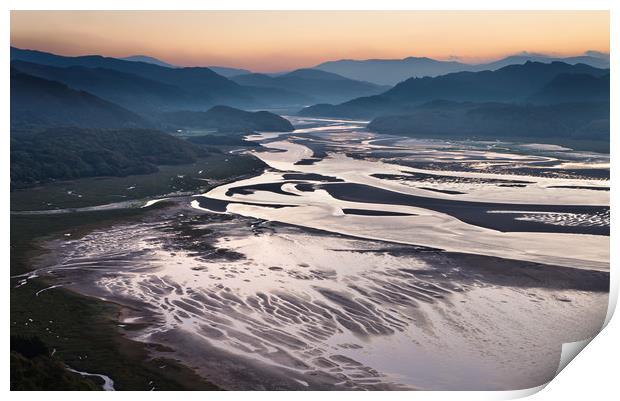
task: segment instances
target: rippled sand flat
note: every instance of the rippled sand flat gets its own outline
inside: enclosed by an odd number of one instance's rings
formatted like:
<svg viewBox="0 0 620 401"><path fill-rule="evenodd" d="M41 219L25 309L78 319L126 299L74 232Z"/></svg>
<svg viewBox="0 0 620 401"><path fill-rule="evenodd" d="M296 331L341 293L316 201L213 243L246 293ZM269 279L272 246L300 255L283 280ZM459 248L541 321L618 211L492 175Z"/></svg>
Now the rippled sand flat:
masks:
<svg viewBox="0 0 620 401"><path fill-rule="evenodd" d="M602 324L606 310L607 273L442 252L434 249L368 241L222 215L189 214L158 223L145 223L94 232L79 240L66 240L58 247L57 264L45 267L70 288L131 306L122 323L126 327L142 324L146 327L126 333L143 341L158 342L178 349L178 355L211 380L231 388L301 388L300 380L316 388L465 388L503 389L533 387L550 378L556 370L562 342L588 337ZM242 372L260 370L261 376L246 378ZM230 366L220 363L222 358L237 360Z"/></svg>
<svg viewBox="0 0 620 401"><path fill-rule="evenodd" d="M91 231L81 238L62 238L46 243L50 253L40 260L35 275L51 277L55 284L125 306L118 327L126 336L166 346L169 351L155 351L180 360L217 385L230 389L518 389L536 387L551 379L557 370L562 344L595 336L606 316L609 281L609 191L588 189L609 187L609 181L568 173L568 177L547 176L541 165L556 165L581 156L580 163L601 163L601 155L575 156L569 150L537 145L521 154L517 146L480 143L462 144L394 138L378 138L350 122L325 120L285 136L262 134L250 137L264 145L255 155L271 166L261 175L217 187L206 194L170 199L155 209L147 207L141 220ZM496 168L520 170L524 165L541 167L538 174L497 172ZM424 161L425 165L406 166L406 160ZM562 158L544 152L567 153Z"/></svg>

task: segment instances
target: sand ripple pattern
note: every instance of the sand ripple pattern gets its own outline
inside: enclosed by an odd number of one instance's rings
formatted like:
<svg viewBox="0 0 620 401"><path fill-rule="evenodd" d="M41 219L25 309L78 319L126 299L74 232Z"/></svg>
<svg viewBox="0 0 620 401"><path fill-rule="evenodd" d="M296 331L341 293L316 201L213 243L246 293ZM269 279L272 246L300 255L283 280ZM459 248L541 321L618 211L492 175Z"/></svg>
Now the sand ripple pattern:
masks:
<svg viewBox="0 0 620 401"><path fill-rule="evenodd" d="M610 211L608 210L604 212L597 214L560 213L528 213L516 218L518 220L540 222L546 224L561 226L590 227L610 227Z"/></svg>
<svg viewBox="0 0 620 401"><path fill-rule="evenodd" d="M374 336L388 336L424 322L418 310L419 303L433 303L462 288L438 281L415 256L418 250L411 246L409 257L390 256L391 249L366 249L367 242L342 238L335 241L336 249L325 250L320 243L304 245L304 239L297 234L273 235L269 228L254 224L253 235L274 252L296 251L294 255L277 259L277 265L270 265L267 260L248 259L237 251L244 249L244 241L229 237L215 241L211 247L201 236L210 234L221 223L214 220L230 217L206 215L211 225L199 225L191 218L171 232L170 225L156 224L121 226L91 233L79 240L65 241L64 248L67 253L61 262L47 270L60 277L70 274L73 281L94 279L103 296L120 297L146 304L160 322L147 328L142 334L144 341L154 334L176 329L190 331L216 346L275 366L318 377L323 381L346 388L391 388L395 386L388 377L348 356L347 351L362 348L365 340ZM300 260L314 253L328 254L326 262L310 265ZM360 262L360 266L337 268L336 261L344 255ZM211 249L195 250L196 241ZM229 228L239 223L225 221ZM76 269L89 275L75 274Z"/></svg>
<svg viewBox="0 0 620 401"><path fill-rule="evenodd" d="M208 378L215 365L223 376L272 369L289 381L278 389L388 389L417 387L420 380L431 388L443 388L447 366L453 366L451 385L458 388L483 388L492 382L498 388L540 379L550 368L542 365L529 376L516 379L500 369L511 369L515 356L505 357L504 341L493 342L498 330L508 330L507 337L513 323L503 325L496 299L472 302L469 293L511 285L512 291L495 290L530 311L515 317L516 327L524 327L522 322L541 312L537 302L577 311L582 307L575 294L606 291L609 277L604 272L581 270L504 261L501 269L482 259L456 259L443 252L428 248L378 242L322 233L239 216L193 212L191 208L154 223L123 224L90 233L79 239L63 238L57 245L57 263L37 270L37 275L55 276L57 284L128 306L133 311L118 322L128 335L145 342L157 342L173 348L180 332L192 337L192 345L179 348L186 355L214 356L214 365L189 362ZM477 364L471 373L453 362L438 369L424 367L435 359L452 358L454 351L462 353L463 364ZM248 364L228 373L213 349L241 359ZM547 340L555 351L557 343L544 332L527 340L522 349L536 350ZM260 388L260 382L245 380L246 388ZM403 358L405 366L393 366L392 358ZM493 381L476 382L477 378L496 377ZM400 343L398 355L392 355L395 343ZM528 364L537 363L537 350ZM473 344L485 344L479 352ZM520 342L524 333L518 330Z"/></svg>

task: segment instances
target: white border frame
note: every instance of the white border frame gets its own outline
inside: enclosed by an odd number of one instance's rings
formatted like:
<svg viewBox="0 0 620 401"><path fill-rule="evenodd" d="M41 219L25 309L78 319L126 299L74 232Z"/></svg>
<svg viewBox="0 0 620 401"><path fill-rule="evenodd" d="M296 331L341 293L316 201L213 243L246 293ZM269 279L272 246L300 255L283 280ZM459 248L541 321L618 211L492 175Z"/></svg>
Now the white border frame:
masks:
<svg viewBox="0 0 620 401"><path fill-rule="evenodd" d="M125 0L91 1L87 3L74 0L58 0L52 3L40 0L27 0L19 1L7 0L1 24L5 41L1 67L2 103L0 110L2 125L2 156L1 185L8 193L10 167L8 154L9 146L9 82L10 10L44 10L48 9L69 10L137 10L141 9L162 10L331 10L610 10L610 48L612 70L618 65L618 14L620 10L620 2L600 0L581 1L575 0L554 1L544 0L498 1L484 0L470 0L466 2L455 0L416 1L392 0L371 1L367 0L350 1L334 0L299 0L294 2L279 0L264 0L259 3L247 0L209 1L183 0L171 1L153 0L141 3L137 1ZM586 398L600 400L615 399L618 395L617 363L619 354L620 325L616 317L592 342L585 353L581 354L547 386L526 390L498 392L383 392L380 397L404 400L414 397L418 400L479 400L512 399L531 395L545 388L535 396L539 400L566 400ZM341 397L364 401L376 397L375 393L307 392L256 392L249 394L238 392L214 392L206 394L197 392L184 392L182 396L197 399L208 398L222 400L229 400L246 396L258 401L286 400L292 396L301 401L311 401L315 397L334 399ZM0 200L4 212L1 217L2 253L5 269L3 277L5 289L10 288L8 265L10 255L9 222L10 197L7 192ZM611 274L610 305L606 323L611 318L617 302L619 278L617 270L618 250L612 247L610 260ZM8 354L10 294L7 289L1 311L2 315L5 349ZM612 111L611 122L611 154L616 156L620 140L617 120ZM74 392L48 392L42 397L54 399L77 400L84 395ZM618 82L614 72L611 76L611 111L617 110L618 100ZM128 392L88 394L94 399L105 397L116 397L127 400L134 395ZM7 358L2 366L3 391L9 392L9 366ZM27 392L11 392L8 396L15 399L26 399L41 396ZM611 243L618 237L616 220L612 212ZM611 181L613 181L619 164L611 157ZM610 204L614 207L618 205L616 191L612 187ZM157 393L148 396L155 400L170 397L165 393Z"/></svg>

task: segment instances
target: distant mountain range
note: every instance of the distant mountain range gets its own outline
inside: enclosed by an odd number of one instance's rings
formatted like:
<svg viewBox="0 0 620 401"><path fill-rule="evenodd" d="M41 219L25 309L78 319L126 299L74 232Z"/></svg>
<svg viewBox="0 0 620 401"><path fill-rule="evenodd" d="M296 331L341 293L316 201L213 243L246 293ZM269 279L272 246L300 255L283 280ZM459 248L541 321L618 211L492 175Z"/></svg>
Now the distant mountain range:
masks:
<svg viewBox="0 0 620 401"><path fill-rule="evenodd" d="M177 66L168 63L153 57L142 55L134 55L132 56L131 56L120 58L122 60L148 63L158 65L163 67L172 68L177 68Z"/></svg>
<svg viewBox="0 0 620 401"><path fill-rule="evenodd" d="M597 52L588 52L582 56L560 58L539 54L525 52L492 62L479 64L467 64L455 61L443 61L422 57L409 57L402 59L341 60L324 62L312 68L338 74L351 79L366 81L382 85L393 85L412 77L433 77L455 72L469 71L473 72L489 70L493 71L509 65L523 64L529 61L548 63L558 61L570 64L576 64L580 63L603 69L610 68L609 55Z"/></svg>
<svg viewBox="0 0 620 401"><path fill-rule="evenodd" d="M146 114L164 111L187 110L204 110L215 105L225 105L244 108L259 108L308 105L319 102L340 102L354 97L379 93L387 89L374 84L352 80L333 74L317 70L299 70L276 77L260 74L247 74L245 70L215 67L218 72L234 77L230 79L207 67L165 67L145 56L134 56L131 61L94 55L90 56L69 57L31 50L25 50L11 47L11 62L13 67L31 75L61 82L73 88L88 91L97 96L116 103L133 111Z"/></svg>
<svg viewBox="0 0 620 401"><path fill-rule="evenodd" d="M509 65L494 71L459 72L433 77L407 79L382 94L366 97L360 97L337 105L319 104L301 110L298 114L306 116L373 119L368 126L371 131L415 137L445 137L455 139L471 138L527 140L534 138L550 143L554 143L601 151L609 151L609 128L610 69L600 69L584 64L570 64L562 62L543 63L528 61L524 64Z"/></svg>
<svg viewBox="0 0 620 401"><path fill-rule="evenodd" d="M537 98L539 102L544 100L544 93L553 90L555 99L548 98L546 102L559 102L574 101L576 97L586 96L579 91L587 90L587 86L573 81L584 81L583 73L594 78L607 76L610 71L583 64L573 65L561 62L544 63L528 61L524 64L510 65L495 71L467 72L452 73L436 77L412 78L400 83L384 93L374 96L357 98L337 105L320 104L301 110L300 115L363 118L370 118L382 115L405 112L423 103L435 100L441 100L479 102L525 102L531 97ZM557 88L558 84L572 87L573 95L562 99L562 92ZM599 97L609 99L609 86ZM567 74L560 83L552 83L561 74ZM557 87L545 89L546 84ZM604 85L600 85L599 88L604 89Z"/></svg>
<svg viewBox="0 0 620 401"><path fill-rule="evenodd" d="M151 125L143 118L117 105L99 98L89 93L72 89L61 83L36 77L11 69L10 85L11 93L10 101L11 109L10 113L11 127L30 128L61 126L89 127L94 128L116 128L147 127Z"/></svg>
<svg viewBox="0 0 620 401"><path fill-rule="evenodd" d="M15 60L11 64L12 68L28 74L49 80L57 81L79 90L87 91L100 97L134 111L148 113L154 110L166 109L172 105L185 108L199 107L210 102L209 97L190 93L178 87L156 80L145 78L139 75L119 71L114 69L102 68L92 68L80 66L59 67Z"/></svg>
<svg viewBox="0 0 620 401"><path fill-rule="evenodd" d="M307 69L320 70L337 74L343 77L354 80L370 82L379 85L387 85L392 86L406 79L414 77L433 77L454 72L470 71L474 72L488 70L496 70L509 65L522 64L531 61L546 63L557 61L573 64L586 64L598 68L607 69L610 65L610 59L609 54L595 51L587 51L583 55L567 57L556 57L538 53L523 52L490 62L474 64L460 62L453 60L446 61L433 59L425 57L410 57L399 59L338 60L325 62ZM252 74L251 70L218 66L208 66L206 67L227 78L245 74ZM123 58L123 60L146 62L166 67L175 68L177 67L156 58L143 55L138 55ZM262 74L275 77L287 74L287 72L278 72L280 73Z"/></svg>
<svg viewBox="0 0 620 401"><path fill-rule="evenodd" d="M11 130L66 126L94 128L158 127L167 129L188 128L213 128L221 131L290 130L290 124L276 115L244 112L231 107L250 109L299 106L319 103L301 110L298 114L306 116L375 119L368 128L381 132L408 135L479 135L493 137L512 135L559 135L562 131L567 137L603 141L609 137L609 69L593 67L594 61L604 64L609 62L604 55L592 53L563 62L521 61L534 57L550 59L540 55L520 55L476 67L483 71L459 71L433 77L409 78L391 88L317 69L303 69L277 74L236 73L235 69L221 70L228 78L206 67L189 68L157 65L157 61L145 56L131 57L133 61L97 56L66 57L43 52L11 48ZM410 58L407 62L431 68L463 68L462 63ZM386 60L372 60L383 65Z"/></svg>
<svg viewBox="0 0 620 401"><path fill-rule="evenodd" d="M187 111L162 112L148 120L130 111L87 92L75 90L59 82L52 81L29 75L12 68L11 75L11 128L18 130L28 130L52 127L113 128L157 127L171 129L190 128L213 129L223 132L249 133L257 131L292 131L294 128L289 121L275 114L265 111L249 112L226 106L215 106L205 112Z"/></svg>
<svg viewBox="0 0 620 401"><path fill-rule="evenodd" d="M390 87L376 85L371 83L353 80L335 74L314 69L299 69L294 71L275 76L255 73L235 76L230 79L241 85L256 87L263 87L276 88L296 93L319 102L335 102L342 101L356 97L373 95L383 92Z"/></svg>
<svg viewBox="0 0 620 401"><path fill-rule="evenodd" d="M529 61L530 62L550 63L555 62L561 62L573 65L578 64L585 64L596 68L607 69L610 67L610 60L608 54L589 52L588 54L580 56L564 57L554 57L541 54L531 53L524 53L507 57L497 61L475 65L471 71L497 70L498 69L509 65L524 64Z"/></svg>
<svg viewBox="0 0 620 401"><path fill-rule="evenodd" d="M150 86L155 82L177 92L177 96L171 97L165 106L166 109L204 108L219 104L230 104L249 107L257 105L257 100L252 98L244 89L237 84L207 68L170 68L139 61L131 61L99 56L66 57L38 51L18 49L11 47L11 61L25 61L30 63L61 68L80 67L90 69L82 72L95 76L111 70L125 74L120 81L105 83L102 87L108 86L105 93L92 89L93 79L84 78L95 94L104 98L111 92L117 92L119 97L127 93L131 94L132 89L124 84L128 81L141 80L135 84L140 85L147 79ZM69 80L61 81L71 86L79 77L74 77ZM180 105L178 97L183 99ZM136 96L134 101L140 101ZM132 107L126 103L125 107Z"/></svg>
<svg viewBox="0 0 620 401"><path fill-rule="evenodd" d="M244 74L248 74L252 73L250 70L244 69L235 68L218 66L208 66L208 68L222 76L229 78L235 76Z"/></svg>
<svg viewBox="0 0 620 401"><path fill-rule="evenodd" d="M135 55L127 57L121 58L121 60L142 62L147 63L158 65L163 67L172 68L178 68L180 67L163 61L154 57L147 56L143 55ZM218 66L206 66L206 67L220 75L228 78L236 75L247 74L251 73L251 70L237 68Z"/></svg>

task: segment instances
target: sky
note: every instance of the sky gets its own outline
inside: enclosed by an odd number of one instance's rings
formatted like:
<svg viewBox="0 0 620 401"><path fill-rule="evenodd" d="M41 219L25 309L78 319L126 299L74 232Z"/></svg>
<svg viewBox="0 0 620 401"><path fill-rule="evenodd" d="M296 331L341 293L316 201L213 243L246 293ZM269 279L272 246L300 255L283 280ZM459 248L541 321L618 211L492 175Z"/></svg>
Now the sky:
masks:
<svg viewBox="0 0 620 401"><path fill-rule="evenodd" d="M250 69L259 72L273 72L313 66L325 61L343 59L426 57L444 60L454 59L466 62L484 62L524 51L559 56L579 55L591 50L609 53L610 42L609 12L605 11L11 11L11 46L44 51L65 55L99 54L112 57L121 57L138 54L148 55L179 66L225 66Z"/></svg>

